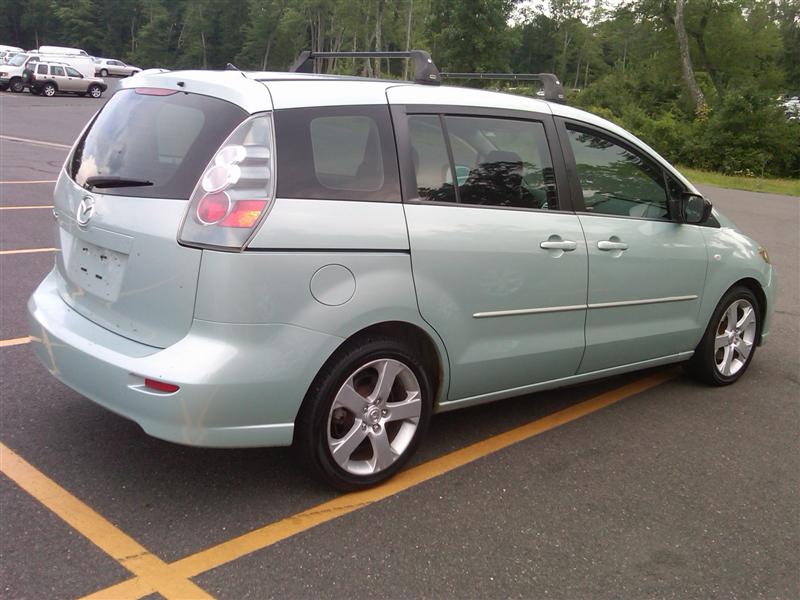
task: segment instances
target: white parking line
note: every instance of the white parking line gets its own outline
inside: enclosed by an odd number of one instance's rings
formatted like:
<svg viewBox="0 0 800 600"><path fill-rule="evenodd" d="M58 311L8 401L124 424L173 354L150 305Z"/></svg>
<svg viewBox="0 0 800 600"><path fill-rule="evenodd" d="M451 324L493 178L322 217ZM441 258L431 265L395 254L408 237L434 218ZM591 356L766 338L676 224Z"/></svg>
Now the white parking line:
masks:
<svg viewBox="0 0 800 600"><path fill-rule="evenodd" d="M6 181L0 181L0 185L5 185L26 184L33 184L56 183L58 180L10 180Z"/></svg>
<svg viewBox="0 0 800 600"><path fill-rule="evenodd" d="M59 250L55 248L31 248L29 249L1 250L0 251L0 255L7 255L28 254L35 253L56 252Z"/></svg>
<svg viewBox="0 0 800 600"><path fill-rule="evenodd" d="M11 210L17 210L40 209L52 209L54 205L28 205L26 206L4 206L0 207L0 211Z"/></svg>
<svg viewBox="0 0 800 600"><path fill-rule="evenodd" d="M0 139L15 142L27 143L35 145L39 145L64 149L69 149L73 146L51 142L36 140L34 140L16 137L4 135L0 135Z"/></svg>

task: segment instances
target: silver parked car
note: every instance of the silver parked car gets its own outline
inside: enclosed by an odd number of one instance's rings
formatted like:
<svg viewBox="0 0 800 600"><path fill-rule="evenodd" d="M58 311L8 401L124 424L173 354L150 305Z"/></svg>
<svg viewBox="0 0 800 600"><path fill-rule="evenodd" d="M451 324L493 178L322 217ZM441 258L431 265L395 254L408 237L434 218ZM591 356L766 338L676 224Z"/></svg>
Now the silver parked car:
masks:
<svg viewBox="0 0 800 600"><path fill-rule="evenodd" d="M151 435L182 444L219 447L294 445L321 477L343 490L374 485L397 472L420 442L432 414L659 365L684 362L697 377L713 385L728 385L741 377L768 336L775 291L775 275L766 250L711 207L690 182L642 141L604 119L565 105L557 79L545 75L545 100L439 85L440 75L425 53L416 52L415 82L383 81L302 73L259 73L193 71L152 73L125 82L80 135L59 177L54 197L59 249L55 267L28 301L33 347L50 373L93 401L140 424Z"/></svg>
<svg viewBox="0 0 800 600"><path fill-rule="evenodd" d="M121 61L113 59L99 58L94 58L95 68L95 74L103 77L114 76L125 77L134 75L142 71L139 67L128 65Z"/></svg>

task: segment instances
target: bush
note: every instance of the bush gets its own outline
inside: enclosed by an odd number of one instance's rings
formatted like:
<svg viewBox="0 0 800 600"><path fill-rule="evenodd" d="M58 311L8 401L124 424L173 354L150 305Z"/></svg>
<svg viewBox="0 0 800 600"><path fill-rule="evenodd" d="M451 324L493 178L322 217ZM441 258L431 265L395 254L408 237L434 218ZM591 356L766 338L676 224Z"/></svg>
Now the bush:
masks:
<svg viewBox="0 0 800 600"><path fill-rule="evenodd" d="M778 101L770 94L754 88L729 90L723 97L714 99L706 118L691 120L674 104L659 115L652 116L633 100L629 90L620 89L621 93L610 102L607 94L615 87L610 77L607 83L589 88L576 99L576 103L597 115L608 119L631 131L670 161L701 169L723 172L730 175L800 177L800 121L789 121Z"/></svg>

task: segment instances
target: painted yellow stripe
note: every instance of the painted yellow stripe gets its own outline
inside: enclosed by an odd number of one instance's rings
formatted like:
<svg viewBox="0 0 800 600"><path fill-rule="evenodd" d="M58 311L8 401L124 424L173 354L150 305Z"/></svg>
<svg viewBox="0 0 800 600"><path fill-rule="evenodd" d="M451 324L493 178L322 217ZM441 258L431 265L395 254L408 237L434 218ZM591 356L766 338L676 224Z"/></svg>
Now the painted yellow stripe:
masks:
<svg viewBox="0 0 800 600"><path fill-rule="evenodd" d="M6 185L29 184L43 184L56 183L58 180L12 180L8 181L0 181L0 185Z"/></svg>
<svg viewBox="0 0 800 600"><path fill-rule="evenodd" d="M624 399L652 388L675 377L676 371L666 371L649 376L501 434L489 438L402 472L384 484L368 490L343 495L282 520L260 528L177 561L169 565L174 576L182 578L193 577L254 552L265 548L316 526L370 505L520 442L595 412ZM97 592L85 598L140 598L141 585L135 578Z"/></svg>
<svg viewBox="0 0 800 600"><path fill-rule="evenodd" d="M31 341L31 337L24 337L16 338L12 339L0 340L0 348L25 344L29 343Z"/></svg>
<svg viewBox="0 0 800 600"><path fill-rule="evenodd" d="M151 589L170 599L201 598L213 598L190 580L176 578L169 566L80 500L43 474L6 446L0 442L0 471L72 527L138 577L142 583L137 585L139 590Z"/></svg>
<svg viewBox="0 0 800 600"><path fill-rule="evenodd" d="M24 205L22 206L4 206L0 207L0 211L15 210L19 210L42 209L52 209L54 205Z"/></svg>
<svg viewBox="0 0 800 600"><path fill-rule="evenodd" d="M6 255L27 254L36 253L55 252L59 250L55 248L32 248L30 249L1 250L0 251L0 255Z"/></svg>

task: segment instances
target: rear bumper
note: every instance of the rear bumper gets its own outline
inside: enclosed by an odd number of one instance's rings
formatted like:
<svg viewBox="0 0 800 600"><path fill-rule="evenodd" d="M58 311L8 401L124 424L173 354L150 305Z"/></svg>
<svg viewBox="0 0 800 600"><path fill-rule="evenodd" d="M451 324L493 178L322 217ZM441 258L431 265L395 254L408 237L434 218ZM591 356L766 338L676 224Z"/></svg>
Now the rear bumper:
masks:
<svg viewBox="0 0 800 600"><path fill-rule="evenodd" d="M29 299L28 307L33 349L46 368L63 383L105 408L138 423L149 435L172 442L205 447L288 446L292 441L295 417L309 385L324 362L341 342L341 338L289 325L242 325L195 320L188 334L170 347L161 349L141 344L104 329L72 310L58 295L58 274L52 271ZM152 378L180 385L178 392L166 394L143 388L144 378Z"/></svg>

